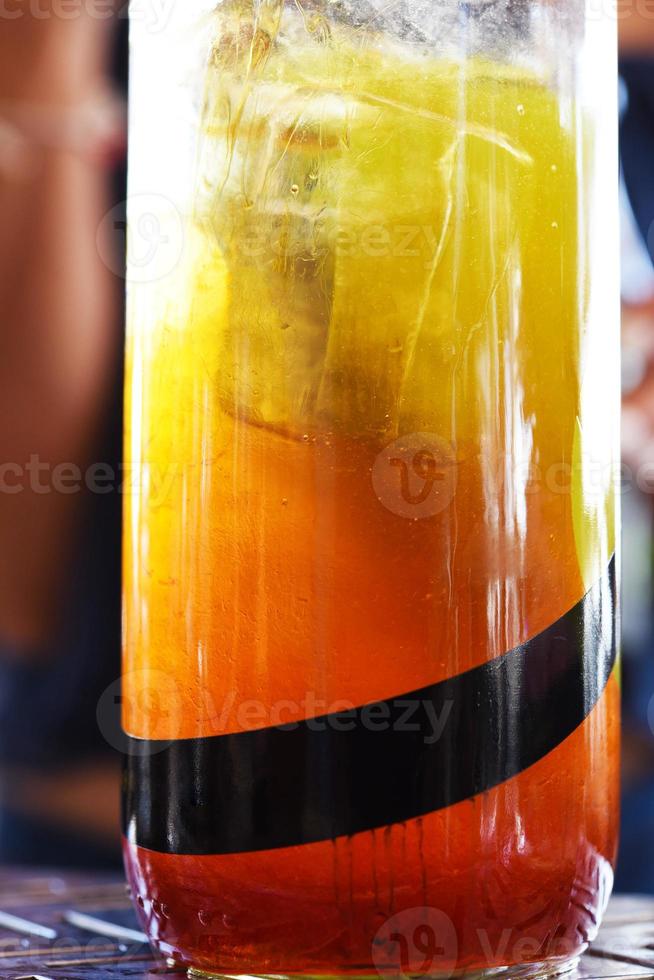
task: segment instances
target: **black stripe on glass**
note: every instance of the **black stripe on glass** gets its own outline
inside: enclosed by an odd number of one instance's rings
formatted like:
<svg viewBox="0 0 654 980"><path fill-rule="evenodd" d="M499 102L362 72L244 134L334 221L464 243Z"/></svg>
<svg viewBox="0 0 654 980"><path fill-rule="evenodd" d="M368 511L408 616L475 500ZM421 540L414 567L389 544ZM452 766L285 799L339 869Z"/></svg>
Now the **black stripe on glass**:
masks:
<svg viewBox="0 0 654 980"><path fill-rule="evenodd" d="M604 575L576 605L544 631L504 655L438 683L348 711L320 716L294 725L169 742L128 739L124 799L124 829L129 841L149 849L174 854L221 854L272 849L321 841L406 821L464 800L510 779L552 751L584 721L603 692L615 662L615 567L613 559Z"/></svg>

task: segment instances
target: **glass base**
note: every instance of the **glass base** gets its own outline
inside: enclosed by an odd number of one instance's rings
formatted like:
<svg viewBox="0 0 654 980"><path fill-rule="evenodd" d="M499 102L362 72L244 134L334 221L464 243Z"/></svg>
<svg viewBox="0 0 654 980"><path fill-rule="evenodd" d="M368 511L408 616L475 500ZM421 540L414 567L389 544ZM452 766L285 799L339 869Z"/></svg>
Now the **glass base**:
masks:
<svg viewBox="0 0 654 980"><path fill-rule="evenodd" d="M187 974L190 980L381 980L413 980L414 976L424 980L456 980L464 977L468 980L549 980L574 971L579 962L579 956L570 958L559 958L533 963L517 964L478 970L468 970L464 969L447 972L415 975L387 972L324 974L298 973L288 974L235 974L215 972L189 967Z"/></svg>

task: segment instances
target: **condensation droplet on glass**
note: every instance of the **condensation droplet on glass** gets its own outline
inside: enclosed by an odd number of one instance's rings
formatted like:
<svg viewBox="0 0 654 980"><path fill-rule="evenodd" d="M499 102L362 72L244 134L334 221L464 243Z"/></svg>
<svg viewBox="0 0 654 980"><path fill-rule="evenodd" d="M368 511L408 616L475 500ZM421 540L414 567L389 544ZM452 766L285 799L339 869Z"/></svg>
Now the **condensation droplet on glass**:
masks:
<svg viewBox="0 0 654 980"><path fill-rule="evenodd" d="M296 183L292 184L290 190L292 195L297 195L299 191L299 187Z"/></svg>
<svg viewBox="0 0 654 980"><path fill-rule="evenodd" d="M198 911L198 919L202 926L208 926L211 920L211 913L202 909Z"/></svg>
<svg viewBox="0 0 654 980"><path fill-rule="evenodd" d="M302 441L305 442L309 442L309 435L305 433L305 434L302 435Z"/></svg>
<svg viewBox="0 0 654 980"><path fill-rule="evenodd" d="M550 169L552 173L556 173L558 172L558 168L556 164L552 164L550 168Z"/></svg>
<svg viewBox="0 0 654 980"><path fill-rule="evenodd" d="M281 503L284 507L288 505L288 498L284 498L286 497L282 498Z"/></svg>
<svg viewBox="0 0 654 980"><path fill-rule="evenodd" d="M551 224L551 226L553 230L557 230L559 226L558 223L559 222L553 221Z"/></svg>
<svg viewBox="0 0 654 980"><path fill-rule="evenodd" d="M519 103L516 108L519 115L524 115L525 111L524 105L521 103Z"/></svg>

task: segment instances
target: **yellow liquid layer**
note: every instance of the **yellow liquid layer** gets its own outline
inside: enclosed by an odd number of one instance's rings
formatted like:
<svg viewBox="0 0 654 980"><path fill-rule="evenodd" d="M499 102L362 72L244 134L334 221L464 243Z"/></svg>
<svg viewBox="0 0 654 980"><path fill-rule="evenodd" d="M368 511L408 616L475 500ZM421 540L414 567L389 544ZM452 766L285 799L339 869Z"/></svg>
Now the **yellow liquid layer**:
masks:
<svg viewBox="0 0 654 980"><path fill-rule="evenodd" d="M565 479L580 451L580 348L587 298L577 152L581 128L574 109L528 73L482 61L446 62L354 47L344 39L304 47L276 46L233 23L216 45L207 84L195 209L188 222L186 255L173 283L161 285L158 327L148 332L132 322L128 360L127 463L147 474L139 497L126 499L125 725L135 736L186 737L257 727L398 694L452 675L500 654L552 623L585 592L583 551L608 562L611 534L604 516L588 518L575 477Z"/></svg>

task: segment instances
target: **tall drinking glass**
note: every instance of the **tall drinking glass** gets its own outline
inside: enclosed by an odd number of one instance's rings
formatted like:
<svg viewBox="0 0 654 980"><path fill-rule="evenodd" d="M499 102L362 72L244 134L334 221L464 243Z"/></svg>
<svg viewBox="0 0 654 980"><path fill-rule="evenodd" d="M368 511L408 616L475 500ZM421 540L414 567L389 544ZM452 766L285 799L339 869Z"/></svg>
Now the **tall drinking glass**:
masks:
<svg viewBox="0 0 654 980"><path fill-rule="evenodd" d="M143 927L159 950L193 972L224 976L547 975L568 969L596 933L611 887L617 828L618 705L615 547L618 314L617 304L615 23L610 10L573 0L178 0L149 16L133 8L127 397L124 609L125 859Z"/></svg>

